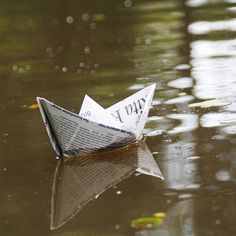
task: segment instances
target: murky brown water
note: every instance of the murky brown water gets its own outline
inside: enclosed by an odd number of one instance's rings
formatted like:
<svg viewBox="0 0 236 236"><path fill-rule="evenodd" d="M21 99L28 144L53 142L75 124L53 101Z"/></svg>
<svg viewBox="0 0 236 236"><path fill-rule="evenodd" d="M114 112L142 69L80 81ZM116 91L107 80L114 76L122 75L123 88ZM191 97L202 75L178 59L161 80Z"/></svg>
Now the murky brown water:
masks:
<svg viewBox="0 0 236 236"><path fill-rule="evenodd" d="M8 236L21 235L42 235L65 236L90 235L189 235L236 235L236 91L236 4L234 0L145 1L139 0L105 1L42 1L0 1L0 86L1 90L0 99L0 181L1 185L0 202L0 235ZM50 203L54 172L57 164L54 153L50 145L38 110L34 108L35 96L45 97L71 110L78 111L84 94L88 93L103 105L107 106L153 82L157 82L157 89L145 132L148 137L146 142L158 163L165 178L165 181L142 175L133 175L108 190L95 201L91 202L77 215L58 230L50 231ZM132 220L141 217L149 217L158 212L164 212L166 216L163 224L151 229L142 228L133 230L130 225ZM208 108L189 107L188 104L205 101L209 99L220 99L221 105Z"/></svg>

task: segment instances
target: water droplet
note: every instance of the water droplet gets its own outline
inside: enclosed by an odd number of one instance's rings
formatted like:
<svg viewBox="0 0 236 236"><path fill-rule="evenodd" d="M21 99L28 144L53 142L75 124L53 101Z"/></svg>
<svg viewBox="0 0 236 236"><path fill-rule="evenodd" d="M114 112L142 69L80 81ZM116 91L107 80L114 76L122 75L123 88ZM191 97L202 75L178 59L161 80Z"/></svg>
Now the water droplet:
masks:
<svg viewBox="0 0 236 236"><path fill-rule="evenodd" d="M130 7L132 6L132 1L130 0L125 0L124 3L125 7L129 8Z"/></svg>
<svg viewBox="0 0 236 236"><path fill-rule="evenodd" d="M68 24L72 24L74 22L74 18L72 16L68 16L66 17L66 21Z"/></svg>
<svg viewBox="0 0 236 236"><path fill-rule="evenodd" d="M145 44L150 45L152 41L150 40L152 39L147 38L149 39L145 39Z"/></svg>
<svg viewBox="0 0 236 236"><path fill-rule="evenodd" d="M22 67L21 66L18 70L19 73L24 73L25 71L26 70Z"/></svg>
<svg viewBox="0 0 236 236"><path fill-rule="evenodd" d="M52 58L55 56L55 53L50 53L48 56Z"/></svg>
<svg viewBox="0 0 236 236"><path fill-rule="evenodd" d="M81 69L77 69L77 73L81 74L82 70Z"/></svg>
<svg viewBox="0 0 236 236"><path fill-rule="evenodd" d="M27 64L25 68L27 68L25 69L29 71L31 68L32 67L28 64L28 66Z"/></svg>
<svg viewBox="0 0 236 236"><path fill-rule="evenodd" d="M94 64L94 68L99 68L99 64L95 63L97 64Z"/></svg>
<svg viewBox="0 0 236 236"><path fill-rule="evenodd" d="M116 192L117 195L121 195L122 193L123 192L119 190L117 191Z"/></svg>
<svg viewBox="0 0 236 236"><path fill-rule="evenodd" d="M90 52L90 47L89 46L85 46L84 48L84 52L87 54L91 53Z"/></svg>
<svg viewBox="0 0 236 236"><path fill-rule="evenodd" d="M18 68L17 65L12 65L12 69L15 71L17 71Z"/></svg>
<svg viewBox="0 0 236 236"><path fill-rule="evenodd" d="M63 52L64 51L64 47L61 45L57 48L57 52Z"/></svg>
<svg viewBox="0 0 236 236"><path fill-rule="evenodd" d="M85 64L82 62L78 65L82 68L84 68Z"/></svg>
<svg viewBox="0 0 236 236"><path fill-rule="evenodd" d="M5 171L8 169L6 168L2 169Z"/></svg>
<svg viewBox="0 0 236 236"><path fill-rule="evenodd" d="M53 68L56 70L59 70L60 69L59 65L57 65Z"/></svg>
<svg viewBox="0 0 236 236"><path fill-rule="evenodd" d="M82 16L82 20L87 21L88 21L90 17L88 13L84 13Z"/></svg>
<svg viewBox="0 0 236 236"><path fill-rule="evenodd" d="M66 67L62 67L62 72L67 72L68 70L68 68Z"/></svg>
<svg viewBox="0 0 236 236"><path fill-rule="evenodd" d="M54 26L58 26L59 24L59 22L58 18L54 18L52 21L52 23Z"/></svg>
<svg viewBox="0 0 236 236"><path fill-rule="evenodd" d="M51 47L47 47L46 50L47 53L52 53L52 48Z"/></svg>
<svg viewBox="0 0 236 236"><path fill-rule="evenodd" d="M93 21L90 25L90 27L93 31L94 30L97 28L97 24L94 22Z"/></svg>
<svg viewBox="0 0 236 236"><path fill-rule="evenodd" d="M120 225L115 225L115 229L118 230L120 229Z"/></svg>

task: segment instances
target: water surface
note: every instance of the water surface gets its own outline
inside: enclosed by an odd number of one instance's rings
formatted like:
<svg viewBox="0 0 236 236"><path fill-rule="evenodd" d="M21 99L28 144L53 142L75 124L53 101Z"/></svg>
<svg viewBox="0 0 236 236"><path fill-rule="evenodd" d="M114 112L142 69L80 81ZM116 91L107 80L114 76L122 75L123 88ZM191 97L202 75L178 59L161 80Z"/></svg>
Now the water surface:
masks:
<svg viewBox="0 0 236 236"><path fill-rule="evenodd" d="M36 2L28 1L0 1L0 89L0 148L2 152L0 163L1 200L0 211L0 234L5 236L42 235L65 236L88 235L236 235L236 185L236 147L236 72L235 68L236 56L236 2L231 0L195 0L183 1L179 0L147 1L140 0L110 1L45 1L41 0ZM158 84L146 127L144 131L147 136L146 142L158 163L165 178L164 181L144 175L134 175L109 189L96 200L90 203L77 215L58 230L50 231L50 205L53 177L57 162L49 142L38 110L34 109L35 97L40 96L47 98L68 109L78 112L85 92L106 107L154 82ZM130 226L132 220L141 217L149 217L158 212L164 212L166 216L163 224L151 229L144 228L134 229ZM209 108L189 107L189 104L206 101L210 99L216 99L228 105L214 106Z"/></svg>

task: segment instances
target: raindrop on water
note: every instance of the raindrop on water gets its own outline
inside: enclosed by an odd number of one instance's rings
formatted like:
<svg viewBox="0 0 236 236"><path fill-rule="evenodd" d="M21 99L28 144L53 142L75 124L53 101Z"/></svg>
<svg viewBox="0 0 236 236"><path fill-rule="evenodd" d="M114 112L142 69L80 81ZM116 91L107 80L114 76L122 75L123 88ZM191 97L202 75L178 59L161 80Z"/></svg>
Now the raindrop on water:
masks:
<svg viewBox="0 0 236 236"><path fill-rule="evenodd" d="M97 28L97 24L94 22L93 21L90 25L90 27L93 31L94 30Z"/></svg>
<svg viewBox="0 0 236 236"><path fill-rule="evenodd" d="M24 73L25 71L26 70L22 67L21 66L18 70L19 73Z"/></svg>
<svg viewBox="0 0 236 236"><path fill-rule="evenodd" d="M26 70L30 70L31 68L31 66L30 65L26 65L26 68L25 66Z"/></svg>
<svg viewBox="0 0 236 236"><path fill-rule="evenodd" d="M77 73L80 74L81 74L82 70L81 69L77 69Z"/></svg>
<svg viewBox="0 0 236 236"><path fill-rule="evenodd" d="M91 53L90 52L90 47L89 46L85 46L84 48L84 52L87 54Z"/></svg>
<svg viewBox="0 0 236 236"><path fill-rule="evenodd" d="M79 65L82 69L85 65L82 61Z"/></svg>
<svg viewBox="0 0 236 236"><path fill-rule="evenodd" d="M15 71L17 71L18 68L17 65L12 65L12 69Z"/></svg>
<svg viewBox="0 0 236 236"><path fill-rule="evenodd" d="M47 53L52 53L52 48L51 47L47 47L46 50Z"/></svg>
<svg viewBox="0 0 236 236"><path fill-rule="evenodd" d="M62 67L62 72L67 72L68 70L68 68L66 67Z"/></svg>
<svg viewBox="0 0 236 236"><path fill-rule="evenodd" d="M120 229L120 225L115 225L115 229L118 230Z"/></svg>
<svg viewBox="0 0 236 236"><path fill-rule="evenodd" d="M82 16L82 20L87 21L88 21L90 17L88 13L84 13Z"/></svg>
<svg viewBox="0 0 236 236"><path fill-rule="evenodd" d="M57 65L53 68L56 70L59 70L60 69L59 65Z"/></svg>
<svg viewBox="0 0 236 236"><path fill-rule="evenodd" d="M151 39L147 38L145 41L145 44L150 45L151 43Z"/></svg>
<svg viewBox="0 0 236 236"><path fill-rule="evenodd" d="M66 17L66 21L68 24L72 24L74 22L74 18L72 16L68 16Z"/></svg>
<svg viewBox="0 0 236 236"><path fill-rule="evenodd" d="M125 0L124 3L125 7L129 8L130 7L132 6L132 1L130 0Z"/></svg>
<svg viewBox="0 0 236 236"><path fill-rule="evenodd" d="M51 53L50 52L49 57L51 57L51 58L55 56L55 53Z"/></svg>
<svg viewBox="0 0 236 236"><path fill-rule="evenodd" d="M61 45L57 48L57 52L60 52L64 51L64 47Z"/></svg>
<svg viewBox="0 0 236 236"><path fill-rule="evenodd" d="M58 26L59 24L59 22L58 18L54 18L52 21L52 23L54 26Z"/></svg>

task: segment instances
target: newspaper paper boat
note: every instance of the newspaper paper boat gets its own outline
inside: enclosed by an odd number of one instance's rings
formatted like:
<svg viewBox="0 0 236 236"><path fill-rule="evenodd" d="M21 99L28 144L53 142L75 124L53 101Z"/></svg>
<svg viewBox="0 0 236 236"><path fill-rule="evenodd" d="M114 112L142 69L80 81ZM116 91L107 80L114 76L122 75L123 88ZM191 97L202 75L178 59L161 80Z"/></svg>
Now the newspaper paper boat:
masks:
<svg viewBox="0 0 236 236"><path fill-rule="evenodd" d="M41 97L37 97L37 100L39 107L49 138L58 157L64 157L77 156L100 150L113 148L123 146L136 141L141 137L148 115L155 89L156 84L152 84L127 98L105 109L87 95L85 95L79 114L67 110Z"/></svg>

